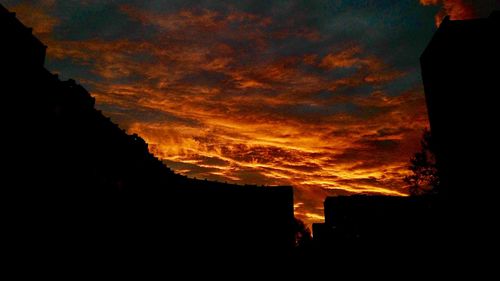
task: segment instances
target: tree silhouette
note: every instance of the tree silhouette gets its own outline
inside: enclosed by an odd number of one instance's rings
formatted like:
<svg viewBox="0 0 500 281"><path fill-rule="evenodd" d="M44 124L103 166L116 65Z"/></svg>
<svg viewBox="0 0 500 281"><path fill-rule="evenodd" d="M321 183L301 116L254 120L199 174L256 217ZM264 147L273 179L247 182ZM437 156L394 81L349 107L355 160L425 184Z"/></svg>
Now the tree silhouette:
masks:
<svg viewBox="0 0 500 281"><path fill-rule="evenodd" d="M298 249L305 249L311 246L312 240L311 233L309 229L305 224L304 222L299 219L295 218L294 228L295 238L295 247Z"/></svg>
<svg viewBox="0 0 500 281"><path fill-rule="evenodd" d="M429 194L437 191L440 181L436 165L435 152L431 132L425 127L421 141L421 150L415 153L410 162L411 164L409 168L411 172L411 175L405 177L404 180L409 186L409 191L412 196Z"/></svg>

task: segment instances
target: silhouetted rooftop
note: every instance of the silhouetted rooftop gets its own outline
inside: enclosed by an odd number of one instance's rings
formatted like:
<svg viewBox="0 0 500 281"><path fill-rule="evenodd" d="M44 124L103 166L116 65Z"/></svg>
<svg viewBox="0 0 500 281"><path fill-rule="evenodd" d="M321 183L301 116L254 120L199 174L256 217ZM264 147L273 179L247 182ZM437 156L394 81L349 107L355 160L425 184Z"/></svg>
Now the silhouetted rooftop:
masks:
<svg viewBox="0 0 500 281"><path fill-rule="evenodd" d="M500 23L499 17L500 11L495 11L487 18L482 18L463 20L450 20L449 16L445 17L445 18L432 38L422 55L422 59L429 56L439 53L440 56L448 54L456 54L457 49L467 48L479 44L483 44L483 40L496 41L500 35L498 33L498 26Z"/></svg>
<svg viewBox="0 0 500 281"><path fill-rule="evenodd" d="M2 37L2 43L0 47L3 54L9 54L4 57L3 61L15 67L24 67L28 64L32 64L34 66L43 67L45 59L45 55L47 47L37 38L32 34L33 29L27 27L16 18L16 14L10 12L0 4L0 33ZM9 63L9 61L13 62L15 63Z"/></svg>
<svg viewBox="0 0 500 281"><path fill-rule="evenodd" d="M85 252L95 258L107 249L117 258L141 258L157 252L175 259L174 255L189 254L193 255L210 254L214 251L243 254L253 251L286 253L294 248L293 188L288 186L269 187L228 184L213 181L192 179L172 172L163 162L148 151L148 145L138 134L129 135L100 111L95 109L95 100L85 88L72 80L62 81L44 68L45 46L11 13L0 5L0 32L2 39L0 50L4 57L0 66L2 72L0 90L6 99L4 112L9 118L4 132L9 143L3 158L7 164L6 177L3 182L5 189L13 193L10 219L19 226L10 228L16 232L15 239L23 240L22 245L30 252L32 248L50 245L50 253L59 250L69 251L72 258Z"/></svg>

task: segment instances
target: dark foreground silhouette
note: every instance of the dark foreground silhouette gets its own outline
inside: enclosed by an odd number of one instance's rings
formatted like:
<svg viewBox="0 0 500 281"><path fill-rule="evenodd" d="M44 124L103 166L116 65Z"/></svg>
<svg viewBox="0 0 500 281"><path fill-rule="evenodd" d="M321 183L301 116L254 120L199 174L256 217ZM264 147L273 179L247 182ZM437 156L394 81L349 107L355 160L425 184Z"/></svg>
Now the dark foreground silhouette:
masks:
<svg viewBox="0 0 500 281"><path fill-rule="evenodd" d="M75 259L137 261L153 259L159 263L162 259L191 263L197 260L214 261L216 252L221 259L226 260L245 255L260 257L291 254L294 249L297 224L293 212L293 192L291 187L271 187L243 186L191 179L175 174L149 152L147 144L138 135L128 135L94 107L94 100L85 89L72 80L62 81L44 68L46 47L11 13L0 6L1 53L3 57L0 67L2 72L1 83L3 122L3 167L2 188L5 192L8 242L16 256L48 261L54 256L67 261Z"/></svg>
<svg viewBox="0 0 500 281"><path fill-rule="evenodd" d="M301 225L294 220L292 187L241 186L191 179L175 174L149 152L147 145L139 136L127 134L94 108L94 100L85 89L72 80L62 81L44 68L45 46L7 10L0 6L1 90L3 102L3 168L2 186L5 211L4 240L13 261L30 259L60 266L64 263L78 264L87 261L106 263L157 263L162 265L185 264L192 266L207 263L239 262L250 259L252 268L281 262L291 257L302 262L316 262L324 258L344 260L353 255L358 259L367 255L376 256L395 251L406 256L425 252L429 254L459 252L467 248L487 249L494 226L492 210L485 210L487 193L492 193L497 185L496 172L498 155L496 124L495 95L499 93L499 26L498 13L494 13L489 19L458 21L445 20L422 57L422 70L432 132L437 145L436 156L441 180L441 192L436 195L406 198L357 196L329 198L325 201L325 223L314 225L314 242L296 247Z"/></svg>
<svg viewBox="0 0 500 281"><path fill-rule="evenodd" d="M440 185L437 193L425 196L404 198L400 197L358 196L328 198L325 202L325 223L313 225L315 249L321 252L363 251L374 247L382 251L398 248L407 254L426 253L425 259L428 263L433 257L441 263L452 258L465 261L478 260L483 256L479 252L495 247L497 234L496 225L497 202L499 145L497 100L500 93L500 12L493 12L489 18L481 19L452 21L447 17L439 28L421 57L422 74Z"/></svg>

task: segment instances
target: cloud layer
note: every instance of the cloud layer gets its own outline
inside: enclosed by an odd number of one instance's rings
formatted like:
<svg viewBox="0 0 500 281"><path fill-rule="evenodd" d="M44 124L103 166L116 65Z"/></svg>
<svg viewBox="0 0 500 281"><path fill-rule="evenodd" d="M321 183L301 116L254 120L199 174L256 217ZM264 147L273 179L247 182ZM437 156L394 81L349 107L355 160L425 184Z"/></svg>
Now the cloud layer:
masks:
<svg viewBox="0 0 500 281"><path fill-rule="evenodd" d="M322 219L322 202L326 196L358 193L396 195L408 194L401 179L406 175L409 157L418 148L421 131L427 124L425 105L419 76L418 57L434 30L432 19L435 11L419 5L418 1L376 1L369 1L363 5L338 1L238 1L206 1L195 5L189 1L54 1L7 1L8 7L16 11L25 23L34 27L37 34L48 46L48 64L50 69L61 74L63 78L74 78L87 87L97 99L98 107L129 132L141 135L150 145L150 150L177 172L193 177L240 183L294 186L296 215L310 223ZM438 4L436 0L424 4Z"/></svg>

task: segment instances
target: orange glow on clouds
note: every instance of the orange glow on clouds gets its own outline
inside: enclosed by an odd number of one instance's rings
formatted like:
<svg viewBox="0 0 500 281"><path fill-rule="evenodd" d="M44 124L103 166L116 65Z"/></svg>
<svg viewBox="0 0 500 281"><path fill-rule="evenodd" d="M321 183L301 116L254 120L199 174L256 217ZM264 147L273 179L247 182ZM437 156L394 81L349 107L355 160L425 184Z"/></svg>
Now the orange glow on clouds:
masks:
<svg viewBox="0 0 500 281"><path fill-rule="evenodd" d="M161 30L154 39L134 40L121 39L57 40L47 34L57 21L35 19L30 23L42 33L42 38L49 47L48 56L53 59L69 59L78 65L91 65L91 74L100 78L93 80L74 77L91 90L101 109L130 133L137 133L147 141L152 152L177 172L193 177L246 184L293 185L295 189L295 208L297 216L309 223L322 220L325 196L359 193L405 196L407 192L402 181L407 172L409 158L418 148L421 131L427 124L424 99L420 88L406 90L397 96L387 94L382 86L406 75L372 54L356 42L334 44L327 54L310 52L299 55L255 56L255 51L262 55L273 50L269 40L292 38L314 42L321 39L319 32L308 28L271 28L275 23L271 18L235 11L225 14L209 10L185 10L175 13L148 12L122 5L121 12L144 25ZM363 86L374 89L366 95L350 94ZM29 12L28 6L19 6L20 11Z"/></svg>
<svg viewBox="0 0 500 281"><path fill-rule="evenodd" d="M436 26L439 26L445 17L449 15L451 20L460 20L469 19L473 18L478 17L479 12L482 2L492 2L497 0L440 0L439 0L420 0L420 3L425 6L432 5L440 5L443 7L435 17Z"/></svg>

